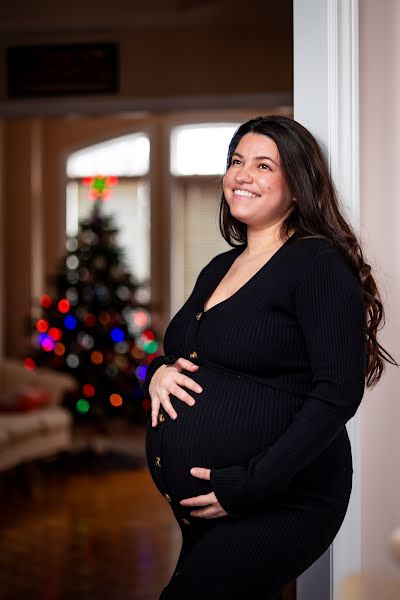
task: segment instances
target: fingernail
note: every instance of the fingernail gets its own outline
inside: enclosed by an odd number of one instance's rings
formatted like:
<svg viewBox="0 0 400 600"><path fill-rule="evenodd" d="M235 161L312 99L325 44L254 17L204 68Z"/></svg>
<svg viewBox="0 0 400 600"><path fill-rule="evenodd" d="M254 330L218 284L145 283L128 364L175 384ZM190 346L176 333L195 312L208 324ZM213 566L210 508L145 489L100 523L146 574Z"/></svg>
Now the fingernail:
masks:
<svg viewBox="0 0 400 600"><path fill-rule="evenodd" d="M195 401L191 401L189 402L190 406L193 406L195 403Z"/></svg>
<svg viewBox="0 0 400 600"><path fill-rule="evenodd" d="M198 391L199 393L203 391L203 389L202 388L198 388Z"/></svg>

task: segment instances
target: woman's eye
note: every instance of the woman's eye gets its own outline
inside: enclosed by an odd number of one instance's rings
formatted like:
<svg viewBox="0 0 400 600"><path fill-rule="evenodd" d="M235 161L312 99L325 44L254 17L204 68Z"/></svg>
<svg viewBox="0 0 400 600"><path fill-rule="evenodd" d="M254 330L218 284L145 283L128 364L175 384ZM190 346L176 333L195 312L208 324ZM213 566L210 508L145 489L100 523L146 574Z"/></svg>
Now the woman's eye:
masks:
<svg viewBox="0 0 400 600"><path fill-rule="evenodd" d="M266 170L271 170L271 167L267 164L263 163L259 165L260 168Z"/></svg>
<svg viewBox="0 0 400 600"><path fill-rule="evenodd" d="M240 164L240 160L238 159L232 159L231 164L232 165L236 164Z"/></svg>

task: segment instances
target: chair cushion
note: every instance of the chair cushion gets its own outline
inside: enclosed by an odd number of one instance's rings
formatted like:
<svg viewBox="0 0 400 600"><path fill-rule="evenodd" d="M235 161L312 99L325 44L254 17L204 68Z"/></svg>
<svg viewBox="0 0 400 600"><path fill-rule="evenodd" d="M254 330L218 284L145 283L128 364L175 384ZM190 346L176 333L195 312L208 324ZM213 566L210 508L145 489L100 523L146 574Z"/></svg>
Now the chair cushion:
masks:
<svg viewBox="0 0 400 600"><path fill-rule="evenodd" d="M46 406L49 402L49 393L43 388L37 386L27 385L16 387L16 390L10 391L0 392L0 412L7 411L5 412L13 411L22 412L29 411Z"/></svg>

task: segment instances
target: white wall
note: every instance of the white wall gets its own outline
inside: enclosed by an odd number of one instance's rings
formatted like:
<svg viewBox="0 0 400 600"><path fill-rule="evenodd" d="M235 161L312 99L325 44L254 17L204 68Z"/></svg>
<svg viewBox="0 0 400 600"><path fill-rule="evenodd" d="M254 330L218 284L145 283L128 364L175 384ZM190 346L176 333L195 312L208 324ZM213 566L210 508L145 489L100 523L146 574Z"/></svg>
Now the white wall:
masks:
<svg viewBox="0 0 400 600"><path fill-rule="evenodd" d="M400 108L400 2L396 0L361 0L360 5L360 202L361 233L367 255L372 264L384 298L387 314L387 324L381 335L381 343L400 361ZM388 553L387 540L394 527L400 525L400 368L388 367L386 374L375 389L366 393L361 408L362 469L362 568L371 571L383 570L399 573Z"/></svg>

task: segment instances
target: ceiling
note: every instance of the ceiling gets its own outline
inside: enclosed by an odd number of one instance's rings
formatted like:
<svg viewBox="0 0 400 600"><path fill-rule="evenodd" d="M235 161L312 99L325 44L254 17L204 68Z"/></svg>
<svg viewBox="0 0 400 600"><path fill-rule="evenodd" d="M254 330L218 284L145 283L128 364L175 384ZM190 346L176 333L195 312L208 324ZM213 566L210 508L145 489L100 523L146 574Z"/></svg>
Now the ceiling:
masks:
<svg viewBox="0 0 400 600"><path fill-rule="evenodd" d="M253 0L249 5L242 0L147 0L143 2L132 0L73 0L58 3L53 0L42 0L38 3L27 0L12 0L0 3L0 32L9 34L70 32L81 31L89 32L104 31L128 31L152 29L199 29L220 28L224 30L233 26L232 35L236 36L240 48L240 27L251 27L258 32L263 28L268 36L268 27L291 28L293 0L282 0L273 3L266 0Z"/></svg>

